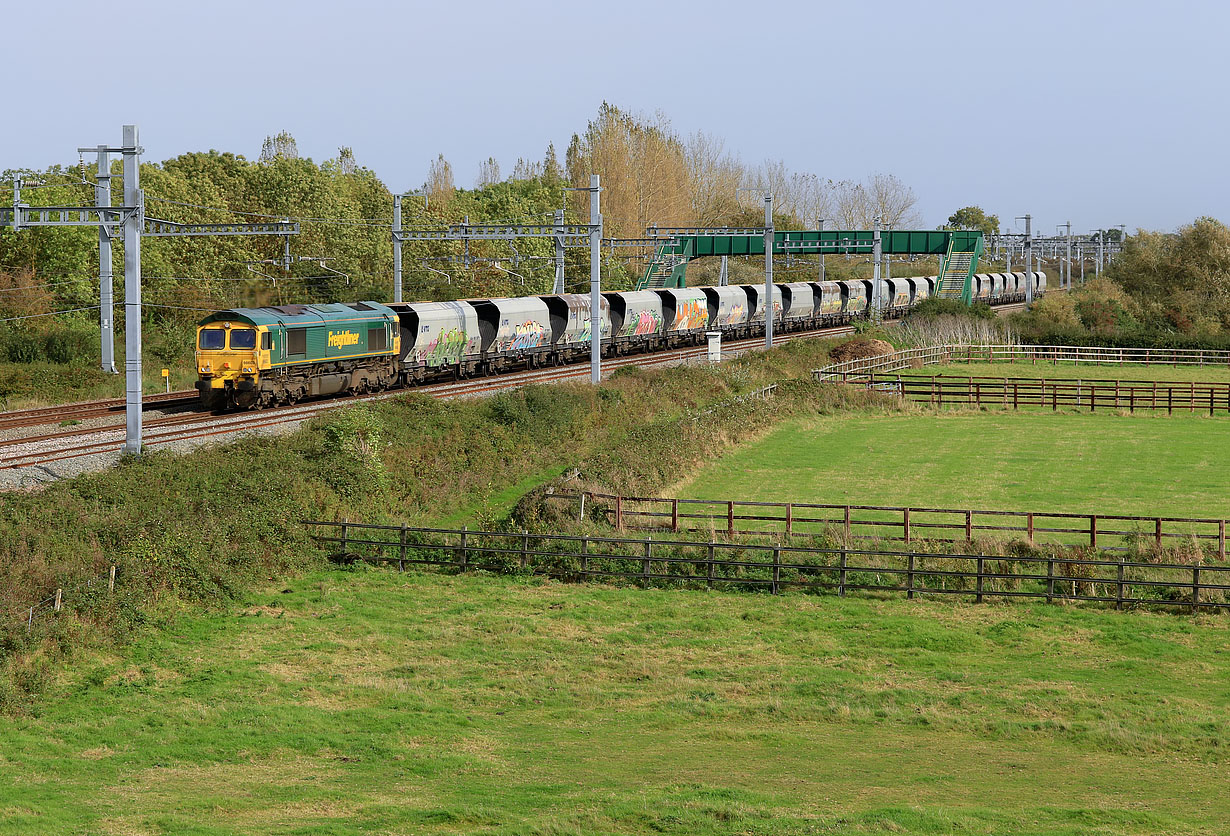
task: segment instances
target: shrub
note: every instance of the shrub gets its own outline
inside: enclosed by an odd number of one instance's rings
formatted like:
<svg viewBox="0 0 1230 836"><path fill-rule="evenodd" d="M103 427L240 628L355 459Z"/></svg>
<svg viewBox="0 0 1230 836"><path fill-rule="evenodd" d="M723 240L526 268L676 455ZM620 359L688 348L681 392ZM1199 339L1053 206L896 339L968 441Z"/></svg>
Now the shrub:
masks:
<svg viewBox="0 0 1230 836"><path fill-rule="evenodd" d="M943 316L952 316L977 320L993 320L996 316L994 310L984 302L976 302L971 305L967 305L961 300L931 296L918 303L910 313L910 319L933 319Z"/></svg>

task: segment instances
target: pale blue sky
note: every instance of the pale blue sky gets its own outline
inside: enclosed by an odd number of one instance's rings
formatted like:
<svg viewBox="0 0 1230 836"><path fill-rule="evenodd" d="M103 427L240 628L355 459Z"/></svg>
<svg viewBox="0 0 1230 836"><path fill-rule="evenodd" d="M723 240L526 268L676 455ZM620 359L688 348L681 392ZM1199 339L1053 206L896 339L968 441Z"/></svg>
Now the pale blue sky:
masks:
<svg viewBox="0 0 1230 836"><path fill-rule="evenodd" d="M150 161L211 147L257 157L264 136L289 129L303 154L322 161L346 144L394 190L417 187L437 152L453 162L459 185L472 185L479 161L493 154L508 174L518 155L538 159L552 140L561 152L605 99L627 110L666 112L679 132L717 133L746 162L781 157L790 167L834 179L893 173L915 189L926 225L938 225L955 207L976 203L1005 220L1029 212L1042 233L1070 219L1076 232L1115 224L1168 230L1206 213L1230 221L1230 177L1227 165L1230 6L1213 2L876 2L538 2L283 2L212 0L203 3L133 0L107 6L64 0L21 4L8 0L0 8L5 84L0 169L76 161L76 147L119 140L122 123L137 122Z"/></svg>

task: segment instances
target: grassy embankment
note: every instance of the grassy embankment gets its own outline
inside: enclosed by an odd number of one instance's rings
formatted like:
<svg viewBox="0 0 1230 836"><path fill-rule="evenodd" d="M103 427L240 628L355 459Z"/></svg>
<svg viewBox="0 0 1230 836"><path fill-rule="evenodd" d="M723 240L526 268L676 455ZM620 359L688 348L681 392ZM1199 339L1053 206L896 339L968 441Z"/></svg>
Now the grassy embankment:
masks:
<svg viewBox="0 0 1230 836"><path fill-rule="evenodd" d="M86 366L39 361L28 363L0 362L0 411L30 408L67 403L124 397L125 382L122 358L117 360L118 374L105 373L94 365ZM172 392L190 390L197 379L190 359L188 365L165 366L169 372ZM143 391L147 394L166 392L166 379L161 376L162 365L156 360L143 366Z"/></svg>
<svg viewBox="0 0 1230 836"><path fill-rule="evenodd" d="M509 578L373 572L322 572L267 586L227 612L180 618L172 630L146 635L121 654L86 657L62 678L36 715L8 719L0 743L0 834L357 834L361 833L606 834L1218 834L1230 815L1225 786L1227 628L1226 620L1025 605L994 606L570 586Z"/></svg>
<svg viewBox="0 0 1230 836"><path fill-rule="evenodd" d="M52 485L36 493L0 495L0 604L8 615L0 641L0 704L19 703L48 680L63 651L149 622L160 623L187 608L220 605L271 575L319 566L322 558L298 522L304 518L485 525L505 515L523 492L577 467L586 481L623 490L659 490L703 461L709 451L752 436L786 417L864 403L896 411L897 405L866 393L818 386L807 379L807 370L824 360L826 346L797 340L771 353L756 353L715 368L622 371L597 390L584 385L532 387L480 400L443 403L416 392L364 409L333 412L306 429L287 437L249 439L184 455L155 452L108 470ZM121 593L111 598L69 596L81 614L57 620L51 633L27 638L15 615L59 586L71 588L114 563L119 564ZM768 402L737 397L766 383L795 379Z"/></svg>

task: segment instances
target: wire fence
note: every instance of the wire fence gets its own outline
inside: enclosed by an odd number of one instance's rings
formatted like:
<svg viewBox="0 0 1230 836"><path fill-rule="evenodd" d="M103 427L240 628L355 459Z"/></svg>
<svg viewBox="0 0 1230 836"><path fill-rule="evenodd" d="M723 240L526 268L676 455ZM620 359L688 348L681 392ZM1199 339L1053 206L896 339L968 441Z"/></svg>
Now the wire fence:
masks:
<svg viewBox="0 0 1230 836"><path fill-rule="evenodd" d="M1230 566L1047 555L1003 556L803 547L789 545L596 536L398 526L329 521L304 521L305 525L323 531L312 536L336 561L396 565L400 571L417 566L462 572L483 571L540 575L568 581L601 580L688 588L745 587L777 593L792 589L843 596L849 593L960 596L980 603L988 599L1025 599L1130 605L1163 605L1196 611L1230 609Z"/></svg>
<svg viewBox="0 0 1230 836"><path fill-rule="evenodd" d="M587 492L575 494L556 493L543 498L547 503L577 510L579 517L600 518L618 531L644 531L698 534L731 538L746 536L825 537L848 543L865 540L911 542L972 543L983 538L1022 541L1033 547L1079 547L1107 551L1137 551L1180 547L1226 561L1226 518L1197 518L1002 510L960 509L894 506L643 497Z"/></svg>
<svg viewBox="0 0 1230 836"><path fill-rule="evenodd" d="M30 606L21 608L15 613L24 623L27 631L32 631L36 622L50 615L60 613L66 606L85 594L106 588L107 594L115 594L118 566L113 564L106 570L71 587L58 587L47 597Z"/></svg>

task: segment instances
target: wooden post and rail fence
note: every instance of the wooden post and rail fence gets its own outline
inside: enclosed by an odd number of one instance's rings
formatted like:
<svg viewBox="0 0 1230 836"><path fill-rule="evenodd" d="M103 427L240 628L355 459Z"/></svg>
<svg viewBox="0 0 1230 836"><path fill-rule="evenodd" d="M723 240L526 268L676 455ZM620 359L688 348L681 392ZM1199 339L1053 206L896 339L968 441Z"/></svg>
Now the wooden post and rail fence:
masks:
<svg viewBox="0 0 1230 836"><path fill-rule="evenodd" d="M1173 606L1192 611L1230 609L1230 565L1142 561L1084 556L1034 555L1011 556L809 547L774 543L760 544L734 543L712 538L697 540L594 536L400 526L329 521L304 521L317 532L313 539L341 561L359 561L386 565L431 567L459 572L483 571L542 575L569 581L599 580L686 587L751 587L776 594L791 589L846 595L850 593L964 596L978 603L994 598L1106 603L1120 607L1139 604Z"/></svg>
<svg viewBox="0 0 1230 836"><path fill-rule="evenodd" d="M1219 367L1230 369L1230 351L1194 349L1122 348L1079 346L1018 345L1014 344L987 345L949 344L901 350L880 356L852 360L812 370L813 378L819 381L848 382L872 375L937 364L983 364L1028 362L1032 364L1108 366L1130 365Z"/></svg>
<svg viewBox="0 0 1230 836"><path fill-rule="evenodd" d="M829 537L846 541L869 540L909 543L919 541L959 542L992 539L1023 541L1033 546L1080 547L1110 551L1147 551L1179 546L1226 561L1226 519L1010 510L965 509L847 504L646 497L587 492L583 494L553 494L544 498L549 503L579 504L583 495L592 515L596 512L618 531L639 531L712 534L733 538L739 536Z"/></svg>

